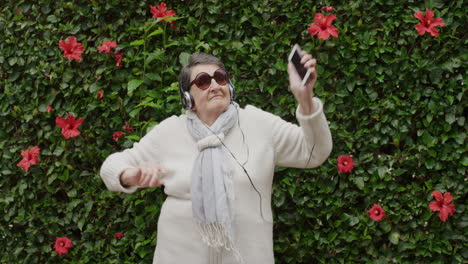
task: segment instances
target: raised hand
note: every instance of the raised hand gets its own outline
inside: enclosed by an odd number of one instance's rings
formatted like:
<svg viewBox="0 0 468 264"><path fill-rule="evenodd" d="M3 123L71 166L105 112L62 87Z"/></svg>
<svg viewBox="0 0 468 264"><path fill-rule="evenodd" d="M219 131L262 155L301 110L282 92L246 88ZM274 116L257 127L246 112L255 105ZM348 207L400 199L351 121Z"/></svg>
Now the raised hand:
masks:
<svg viewBox="0 0 468 264"><path fill-rule="evenodd" d="M294 66L290 61L288 64L288 70L290 86L291 90L300 106L301 113L306 114L311 114L314 109L312 98L314 96L313 89L317 79L316 63L316 59L312 57L312 55L304 51L300 51L301 58L301 62L306 69L310 69L311 71L308 81L304 86L301 85L302 81Z"/></svg>

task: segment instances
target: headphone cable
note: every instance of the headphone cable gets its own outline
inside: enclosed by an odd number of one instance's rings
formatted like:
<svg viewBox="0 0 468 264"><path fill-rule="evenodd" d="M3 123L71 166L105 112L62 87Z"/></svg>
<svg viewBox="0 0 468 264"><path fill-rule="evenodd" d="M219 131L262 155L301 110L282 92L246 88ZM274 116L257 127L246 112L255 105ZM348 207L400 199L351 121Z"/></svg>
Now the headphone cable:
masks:
<svg viewBox="0 0 468 264"><path fill-rule="evenodd" d="M206 128L212 132L212 134L216 136L223 146L227 149L230 154L242 169L247 176L251 185L256 192L259 196L260 200L260 210L262 219L266 221L266 220L263 215L262 202L262 198L261 194L256 187L253 182L245 167L244 166L248 161L249 154L249 150L248 146L245 142L245 136L243 131L240 125L240 118L239 111L236 106L236 109L238 113L238 122L239 130L240 128L242 134L243 142L247 147L247 158L245 163L243 164L240 163L229 148L228 148L217 134L208 126L202 122L201 123L205 125ZM301 173L300 176L302 178L309 163L313 153L313 151L315 147L315 142L310 152L308 160Z"/></svg>
<svg viewBox="0 0 468 264"><path fill-rule="evenodd" d="M224 143L218 135L205 124L202 122L200 123L203 123L213 134L214 135L215 135L221 143L228 151L234 159L243 170L245 174L246 174L248 178L250 183L255 191L259 196L260 200L260 210L262 219L266 221L266 220L263 215L262 202L262 198L261 194L256 187L253 182L250 176L245 168L237 159L232 152ZM240 126L239 116L239 112L236 106L236 110L238 111L238 121L239 127L242 133L244 142L245 143L244 133L243 132ZM248 160L247 158L247 161L243 164L246 164ZM248 146L247 144L244 145Z"/></svg>

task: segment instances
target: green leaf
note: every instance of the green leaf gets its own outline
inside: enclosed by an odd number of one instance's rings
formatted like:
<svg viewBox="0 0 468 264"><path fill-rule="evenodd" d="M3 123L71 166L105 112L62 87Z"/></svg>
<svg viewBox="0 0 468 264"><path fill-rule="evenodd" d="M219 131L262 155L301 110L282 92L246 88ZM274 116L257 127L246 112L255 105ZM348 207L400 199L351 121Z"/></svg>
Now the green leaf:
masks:
<svg viewBox="0 0 468 264"><path fill-rule="evenodd" d="M47 22L56 23L58 20L56 16L52 15L51 15L47 17Z"/></svg>
<svg viewBox="0 0 468 264"><path fill-rule="evenodd" d="M400 236L401 235L397 232L391 232L389 236L389 239L392 244L397 245L398 245Z"/></svg>
<svg viewBox="0 0 468 264"><path fill-rule="evenodd" d="M182 52L179 56L179 61L182 66L184 66L188 64L189 63L189 59L191 55L185 52Z"/></svg>
<svg viewBox="0 0 468 264"><path fill-rule="evenodd" d="M447 123L452 124L456 121L455 115L451 113L449 113L445 115L445 119Z"/></svg>
<svg viewBox="0 0 468 264"><path fill-rule="evenodd" d="M133 94L133 91L139 87L143 82L143 80L136 79L132 79L134 80L129 81L127 85L127 90L128 90L127 94L129 95Z"/></svg>
<svg viewBox="0 0 468 264"><path fill-rule="evenodd" d="M68 70L64 72L63 77L63 81L66 83L70 82L73 79L74 75L72 70Z"/></svg>
<svg viewBox="0 0 468 264"><path fill-rule="evenodd" d="M354 182L359 189L362 190L364 189L364 181L363 177L357 177L353 179Z"/></svg>
<svg viewBox="0 0 468 264"><path fill-rule="evenodd" d="M352 226L353 226L360 222L359 218L355 216L350 216L349 221L349 225Z"/></svg>
<svg viewBox="0 0 468 264"><path fill-rule="evenodd" d="M461 162L460 162L462 166L468 166L468 156L464 155L466 156L463 156Z"/></svg>
<svg viewBox="0 0 468 264"><path fill-rule="evenodd" d="M163 29L160 28L154 31L150 34L149 33L148 38L156 35L161 34L164 32Z"/></svg>
<svg viewBox="0 0 468 264"><path fill-rule="evenodd" d="M64 151L64 149L62 148L63 147L57 146L52 154L55 156L61 156Z"/></svg>
<svg viewBox="0 0 468 264"><path fill-rule="evenodd" d="M138 46L143 45L145 41L143 40L135 40L134 42L133 40L130 44L130 46Z"/></svg>
<svg viewBox="0 0 468 264"><path fill-rule="evenodd" d="M391 225L387 222L389 221L383 221L379 222L381 224L379 224L383 231L388 232L390 232L391 228Z"/></svg>
<svg viewBox="0 0 468 264"><path fill-rule="evenodd" d="M155 73L146 73L145 76L146 77L151 80L154 81L162 81L161 76L159 74Z"/></svg>
<svg viewBox="0 0 468 264"><path fill-rule="evenodd" d="M53 181L57 178L57 174L53 173L55 174L50 175L47 180L47 181L49 185L53 183Z"/></svg>
<svg viewBox="0 0 468 264"><path fill-rule="evenodd" d="M8 62L10 66L14 66L16 64L17 60L17 58L16 57L12 57L8 59Z"/></svg>
<svg viewBox="0 0 468 264"><path fill-rule="evenodd" d="M141 138L137 135L131 134L133 135L129 135L125 137L129 139L130 139L134 141L139 141L140 139Z"/></svg>
<svg viewBox="0 0 468 264"><path fill-rule="evenodd" d="M388 168L384 167L379 167L378 170L378 175L380 179L383 179L388 170Z"/></svg>
<svg viewBox="0 0 468 264"><path fill-rule="evenodd" d="M392 173L396 176L399 176L408 171L406 169L402 169L400 168L396 170Z"/></svg>
<svg viewBox="0 0 468 264"><path fill-rule="evenodd" d="M77 225L80 230L82 231L83 227L85 223L86 219L85 217L81 217L83 218L79 218Z"/></svg>
<svg viewBox="0 0 468 264"><path fill-rule="evenodd" d="M70 190L67 194L68 196L68 197L72 198L77 196L77 190L75 189Z"/></svg>

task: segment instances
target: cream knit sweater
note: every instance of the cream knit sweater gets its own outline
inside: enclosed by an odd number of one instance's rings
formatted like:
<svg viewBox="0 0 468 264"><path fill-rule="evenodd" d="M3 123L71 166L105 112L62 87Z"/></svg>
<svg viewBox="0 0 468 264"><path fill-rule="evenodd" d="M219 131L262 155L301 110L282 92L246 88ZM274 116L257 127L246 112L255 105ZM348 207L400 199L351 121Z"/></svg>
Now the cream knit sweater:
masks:
<svg viewBox="0 0 468 264"><path fill-rule="evenodd" d="M239 111L239 122L226 135L224 143L245 168L262 197L263 219L260 210L260 198L253 188L246 174L236 161L232 160L235 170L234 181L235 203L236 212L234 227L236 245L246 264L274 264L273 245L273 228L271 204L272 183L275 166L302 168L306 165L313 144L315 147L307 168L317 167L327 159L332 149L332 137L323 110L323 106L319 98L314 98L315 112L305 117L296 109L296 116L300 126L287 122L274 115L251 106L247 106ZM137 190L137 187L124 188L120 185L119 176L126 168L136 167L140 162L149 161L162 165L170 171L164 176L166 199L162 206L157 227L157 243L153 263L160 264L236 264L234 256L225 250L215 250L205 245L196 229L192 214L190 195L191 180L190 176L193 163L198 154L197 146L187 130L185 115L169 117L154 128L130 149L110 155L104 162L101 169L101 176L108 189L112 191L131 193ZM242 138L242 131L245 136L245 142Z"/></svg>

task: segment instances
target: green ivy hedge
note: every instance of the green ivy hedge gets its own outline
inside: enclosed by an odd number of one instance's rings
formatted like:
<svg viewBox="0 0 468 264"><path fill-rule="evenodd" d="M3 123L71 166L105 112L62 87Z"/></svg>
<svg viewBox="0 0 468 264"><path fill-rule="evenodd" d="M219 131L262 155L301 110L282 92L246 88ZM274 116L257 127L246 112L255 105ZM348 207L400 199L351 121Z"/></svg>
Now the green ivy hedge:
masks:
<svg viewBox="0 0 468 264"><path fill-rule="evenodd" d="M315 92L324 102L334 141L334 150L325 164L300 176L301 170L277 168L273 196L276 263L465 263L468 258L466 202L466 171L468 164L466 137L466 97L467 25L466 5L463 0L445 1L352 0L348 1L290 1L176 0L167 2L168 9L176 11L173 29L167 21L151 17L149 5L157 6L160 2L111 0L107 1L8 0L0 4L0 146L1 150L0 195L0 263L151 263L155 245L157 217L164 198L162 189L143 190L127 195L107 191L98 174L101 163L109 154L130 147L144 135L148 129L168 116L182 113L177 88L177 73L193 51L209 52L222 58L234 80L240 105L253 104L293 122L296 103L289 90L286 68L287 56L293 44L298 43L317 58L319 77ZM339 37L321 40L306 31L324 5L334 6L335 26L339 31ZM444 222L429 208L433 190L452 193L457 211ZM414 27L421 22L412 15L430 8L446 25L438 28L439 36L419 35ZM65 140L55 122L58 116L65 117L70 113L85 120L79 128L80 136ZM81 62L65 59L58 43L73 35L85 47ZM40 148L39 161L26 171L16 165L22 160L21 151L36 146ZM116 66L115 58L97 50L103 41L116 41L123 55L121 67ZM351 154L356 164L352 173L338 173L336 157ZM60 256L53 249L56 237L68 237L74 244L68 253ZM376 202L387 212L380 223L370 219L366 212ZM113 132L122 132L126 135L114 142ZM130 133L124 130L126 121L134 129ZM119 231L124 236L120 239L113 236ZM99 90L103 92L102 99L96 98Z"/></svg>

